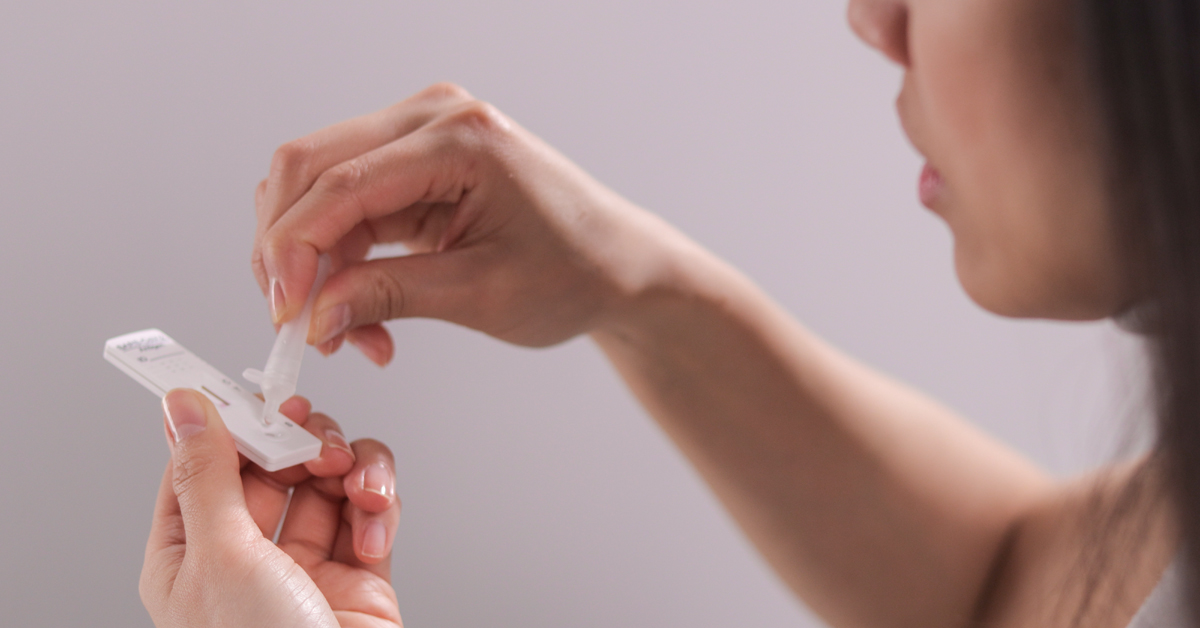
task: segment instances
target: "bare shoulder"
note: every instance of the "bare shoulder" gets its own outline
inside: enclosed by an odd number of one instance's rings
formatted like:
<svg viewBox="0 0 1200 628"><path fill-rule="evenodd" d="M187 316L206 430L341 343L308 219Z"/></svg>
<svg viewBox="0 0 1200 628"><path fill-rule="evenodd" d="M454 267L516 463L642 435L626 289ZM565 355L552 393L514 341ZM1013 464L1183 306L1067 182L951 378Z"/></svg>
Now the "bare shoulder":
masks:
<svg viewBox="0 0 1200 628"><path fill-rule="evenodd" d="M1013 626L1124 628L1158 581L1178 547L1178 534L1171 508L1163 490L1162 475L1152 458L1144 458L1107 468L1059 485L1015 521L994 567L990 583L982 597L976 625L999 628Z"/></svg>

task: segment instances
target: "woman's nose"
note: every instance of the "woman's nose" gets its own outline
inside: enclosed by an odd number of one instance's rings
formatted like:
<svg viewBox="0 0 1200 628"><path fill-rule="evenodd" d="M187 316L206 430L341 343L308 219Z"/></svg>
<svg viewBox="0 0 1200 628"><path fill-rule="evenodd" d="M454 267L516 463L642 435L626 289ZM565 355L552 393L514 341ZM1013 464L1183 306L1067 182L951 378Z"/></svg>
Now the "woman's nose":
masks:
<svg viewBox="0 0 1200 628"><path fill-rule="evenodd" d="M908 37L909 8L906 0L850 0L848 8L848 20L853 30L865 43L878 50L893 61L905 67L909 66Z"/></svg>

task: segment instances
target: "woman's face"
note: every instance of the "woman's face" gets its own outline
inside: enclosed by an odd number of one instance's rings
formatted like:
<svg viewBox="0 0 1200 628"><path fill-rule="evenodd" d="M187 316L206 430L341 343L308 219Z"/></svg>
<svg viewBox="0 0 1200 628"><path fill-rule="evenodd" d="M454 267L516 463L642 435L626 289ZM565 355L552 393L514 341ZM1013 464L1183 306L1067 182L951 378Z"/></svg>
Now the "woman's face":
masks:
<svg viewBox="0 0 1200 628"><path fill-rule="evenodd" d="M978 304L996 313L1011 316L1089 319L1113 315L1132 299L1121 267L1114 226L1109 218L1097 110L1086 81L1083 53L1070 0L849 0L850 24L863 40L906 69L897 107L904 127L915 147L929 160L919 185L922 202L947 222L954 236L956 271L965 289Z"/></svg>

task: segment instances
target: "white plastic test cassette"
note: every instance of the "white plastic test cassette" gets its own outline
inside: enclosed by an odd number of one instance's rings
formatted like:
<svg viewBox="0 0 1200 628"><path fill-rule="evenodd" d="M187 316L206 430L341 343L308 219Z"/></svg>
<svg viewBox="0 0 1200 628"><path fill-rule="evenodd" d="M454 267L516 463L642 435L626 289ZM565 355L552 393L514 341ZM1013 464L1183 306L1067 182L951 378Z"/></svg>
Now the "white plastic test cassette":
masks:
<svg viewBox="0 0 1200 628"><path fill-rule="evenodd" d="M249 459L268 471L274 471L305 462L320 456L321 441L303 428L288 420L279 420L267 426L262 419L264 405L262 401L189 351L158 329L147 329L110 339L105 343L104 358L161 398L170 390L176 388L193 388L211 399L234 438L239 451Z"/></svg>

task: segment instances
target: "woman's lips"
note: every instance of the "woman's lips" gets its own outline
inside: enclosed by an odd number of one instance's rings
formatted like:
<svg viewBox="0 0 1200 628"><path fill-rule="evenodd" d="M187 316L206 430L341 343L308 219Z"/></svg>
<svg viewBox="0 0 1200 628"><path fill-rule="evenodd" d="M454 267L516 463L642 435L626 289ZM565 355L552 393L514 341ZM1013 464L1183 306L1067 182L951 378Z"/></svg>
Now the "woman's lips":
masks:
<svg viewBox="0 0 1200 628"><path fill-rule="evenodd" d="M932 210L935 204L940 197L945 187L945 183L940 173L928 163L926 163L921 173L919 181L919 194L921 203L928 208Z"/></svg>

